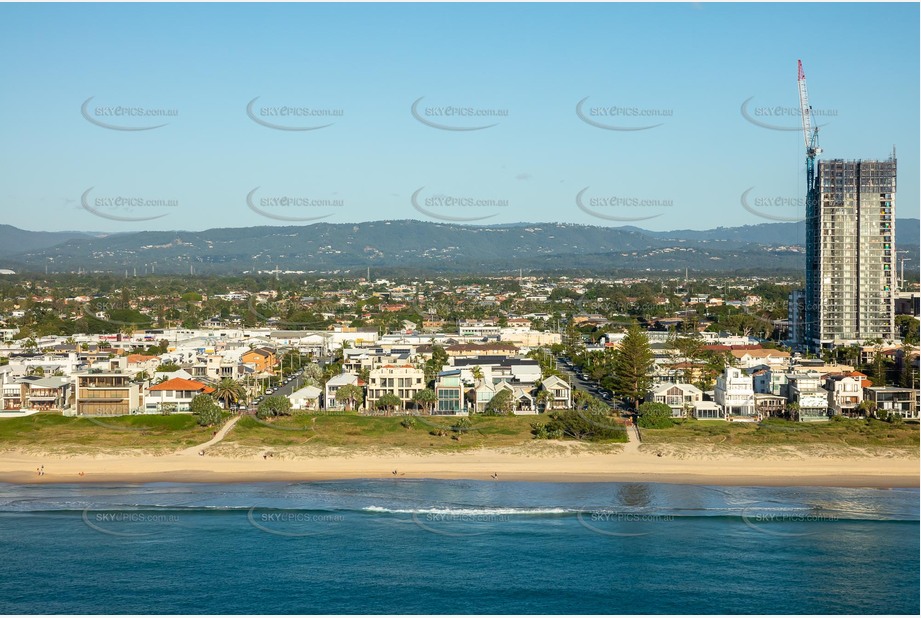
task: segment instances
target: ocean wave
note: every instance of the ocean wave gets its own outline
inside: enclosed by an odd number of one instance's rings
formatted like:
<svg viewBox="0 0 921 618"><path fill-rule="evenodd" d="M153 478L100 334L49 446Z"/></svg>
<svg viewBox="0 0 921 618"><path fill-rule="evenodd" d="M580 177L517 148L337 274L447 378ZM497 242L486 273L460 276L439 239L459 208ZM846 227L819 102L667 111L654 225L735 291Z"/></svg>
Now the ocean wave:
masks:
<svg viewBox="0 0 921 618"><path fill-rule="evenodd" d="M360 510L365 512L380 513L428 515L469 516L517 515L522 516L539 516L577 514L580 510L557 507L463 507L459 508L449 507L403 508L393 508L381 507L371 505Z"/></svg>
<svg viewBox="0 0 921 618"><path fill-rule="evenodd" d="M718 520L767 523L853 523L866 522L919 524L917 513L860 513L804 508L715 508L671 509L667 508L639 509L608 507L586 508L546 507L432 507L418 508L371 506L351 508L297 508L268 505L171 505L75 504L71 502L66 504L32 504L8 505L0 509L0 518L23 516L68 516L102 512L228 516L245 515L250 512L269 513L329 514L434 516L449 518L480 518L497 517L522 519L557 518L581 518L593 521L671 521Z"/></svg>

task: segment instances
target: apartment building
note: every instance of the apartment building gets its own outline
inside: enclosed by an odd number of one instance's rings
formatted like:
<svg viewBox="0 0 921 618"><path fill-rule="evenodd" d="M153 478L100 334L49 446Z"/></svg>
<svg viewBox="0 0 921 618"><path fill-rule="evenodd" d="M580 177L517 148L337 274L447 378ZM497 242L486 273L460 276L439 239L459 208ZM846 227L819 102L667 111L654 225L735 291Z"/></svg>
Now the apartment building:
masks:
<svg viewBox="0 0 921 618"><path fill-rule="evenodd" d="M367 390L367 400L374 403L384 395L389 393L394 395L400 399L402 408L405 408L413 403L412 400L415 394L426 388L424 371L411 365L387 365L370 371Z"/></svg>
<svg viewBox="0 0 921 618"><path fill-rule="evenodd" d="M888 160L826 160L817 162L815 186L810 188L815 200L814 205L807 208L806 259L806 282L802 328L794 328L793 332L802 332L805 346L812 350L878 339L893 340L896 336L894 321L895 259L895 208L897 164L894 153Z"/></svg>

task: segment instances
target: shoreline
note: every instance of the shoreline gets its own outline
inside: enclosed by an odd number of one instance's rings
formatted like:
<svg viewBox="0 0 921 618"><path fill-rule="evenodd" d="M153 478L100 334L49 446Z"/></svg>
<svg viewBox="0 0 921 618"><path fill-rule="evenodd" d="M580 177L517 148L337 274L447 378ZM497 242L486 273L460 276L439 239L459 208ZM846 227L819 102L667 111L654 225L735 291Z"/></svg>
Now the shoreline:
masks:
<svg viewBox="0 0 921 618"><path fill-rule="evenodd" d="M618 482L740 486L791 486L905 488L919 488L919 459L908 451L891 456L842 457L795 454L760 456L749 453L698 449L677 455L628 451L597 453L537 454L511 449L483 449L476 451L446 454L358 451L328 456L238 456L174 454L167 455L133 454L125 455L81 454L68 456L0 451L0 482L13 484L182 483L227 483L298 482L362 479L429 479L546 482ZM37 468L45 467L45 474L39 477Z"/></svg>

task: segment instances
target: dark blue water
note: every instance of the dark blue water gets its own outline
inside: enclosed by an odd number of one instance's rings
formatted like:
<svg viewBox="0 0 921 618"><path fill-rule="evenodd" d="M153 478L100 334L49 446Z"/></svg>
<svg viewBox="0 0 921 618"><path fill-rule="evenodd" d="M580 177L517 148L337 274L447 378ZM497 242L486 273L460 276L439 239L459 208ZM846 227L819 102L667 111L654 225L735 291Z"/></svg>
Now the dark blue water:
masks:
<svg viewBox="0 0 921 618"><path fill-rule="evenodd" d="M273 484L190 484L18 486L0 484L0 613L425 613L760 613L919 613L919 492L915 490L708 487L659 484L594 483L576 484L390 480Z"/></svg>

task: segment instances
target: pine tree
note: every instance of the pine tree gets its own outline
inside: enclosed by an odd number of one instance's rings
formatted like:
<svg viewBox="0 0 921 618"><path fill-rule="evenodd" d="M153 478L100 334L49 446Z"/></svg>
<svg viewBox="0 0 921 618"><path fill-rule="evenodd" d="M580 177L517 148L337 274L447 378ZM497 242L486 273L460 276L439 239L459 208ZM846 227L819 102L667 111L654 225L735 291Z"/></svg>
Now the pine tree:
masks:
<svg viewBox="0 0 921 618"><path fill-rule="evenodd" d="M649 374L653 363L653 357L646 334L639 327L635 325L629 328L626 336L615 353L614 364L614 381L616 393L623 398L631 401L634 409L645 396L652 384L652 379Z"/></svg>

